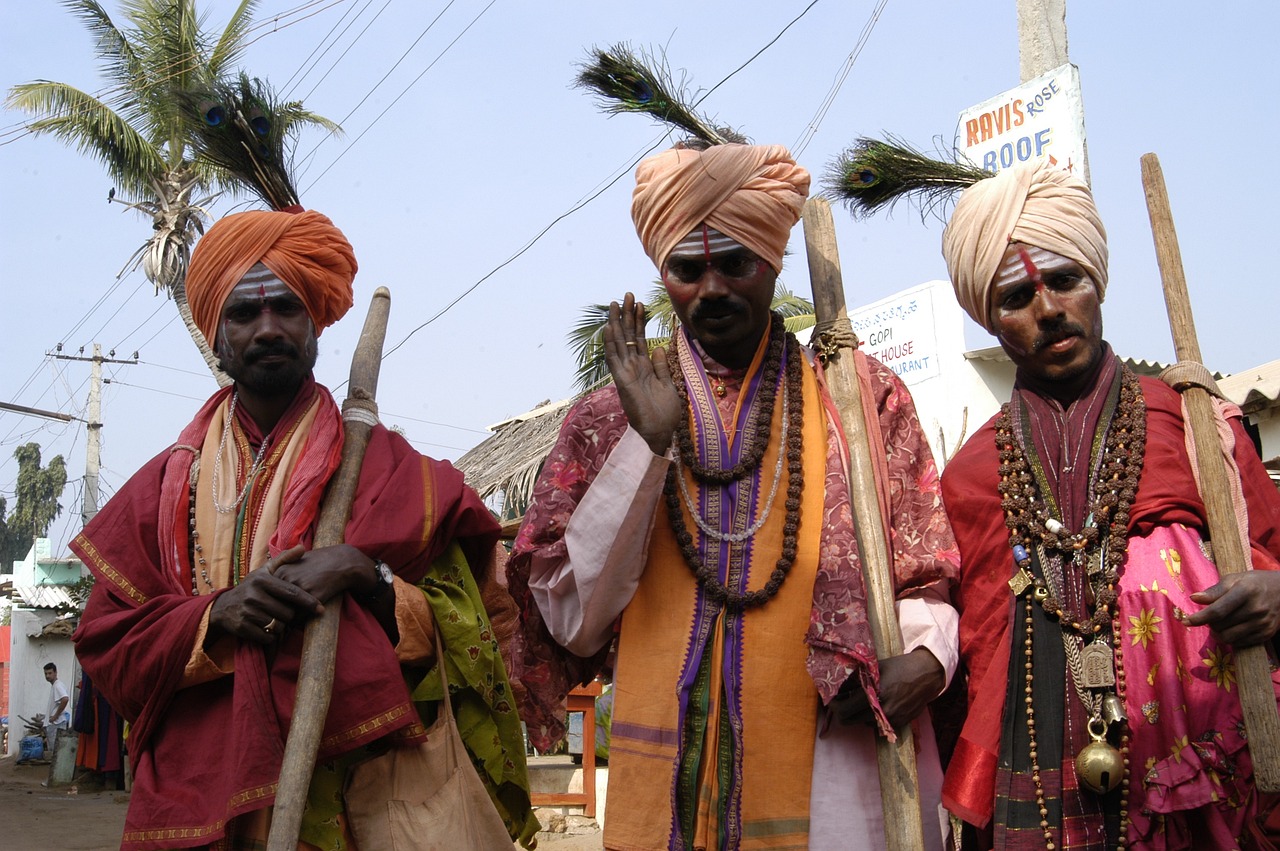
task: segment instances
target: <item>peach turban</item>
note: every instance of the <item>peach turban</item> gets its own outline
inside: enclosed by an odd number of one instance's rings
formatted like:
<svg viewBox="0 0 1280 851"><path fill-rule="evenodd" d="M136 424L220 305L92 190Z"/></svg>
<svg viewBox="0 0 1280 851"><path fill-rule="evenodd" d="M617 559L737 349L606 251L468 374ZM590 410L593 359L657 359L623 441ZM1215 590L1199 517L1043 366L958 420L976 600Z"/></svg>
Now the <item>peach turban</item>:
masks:
<svg viewBox="0 0 1280 851"><path fill-rule="evenodd" d="M791 230L799 218L810 187L810 174L796 163L784 146L725 144L702 150L672 149L641 162L636 171L637 184L633 194L632 218L646 253L660 269L674 246L702 223L729 236L781 271L783 255Z"/></svg>
<svg viewBox="0 0 1280 851"><path fill-rule="evenodd" d="M197 242L186 278L186 291L194 321L212 347L215 343L215 334L224 303L235 286L250 268L260 262L273 272L301 300L315 326L316 334L340 319L353 304L352 283L358 267L351 244L329 218L315 211L296 213L258 210L229 215L221 219Z"/></svg>
<svg viewBox="0 0 1280 851"><path fill-rule="evenodd" d="M944 232L942 250L959 304L976 322L994 334L989 305L991 287L1003 255L1011 241L1035 246L1080 263L1096 285L1100 302L1106 293L1108 252L1105 230L1087 185L1044 159L1001 171L993 177L980 180L963 193Z"/></svg>

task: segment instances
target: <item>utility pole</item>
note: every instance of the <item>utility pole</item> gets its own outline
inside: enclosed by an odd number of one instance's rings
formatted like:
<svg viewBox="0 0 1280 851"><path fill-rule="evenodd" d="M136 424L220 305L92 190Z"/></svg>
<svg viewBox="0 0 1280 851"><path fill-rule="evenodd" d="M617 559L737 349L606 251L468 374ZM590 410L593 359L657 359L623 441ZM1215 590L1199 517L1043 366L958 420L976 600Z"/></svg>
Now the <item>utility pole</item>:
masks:
<svg viewBox="0 0 1280 851"><path fill-rule="evenodd" d="M1016 0L1019 43L1020 76L1023 83L1069 62L1066 23L1066 0Z"/></svg>
<svg viewBox="0 0 1280 851"><path fill-rule="evenodd" d="M55 359L71 361L87 361L92 363L87 426L87 451L84 494L82 506L82 522L86 524L96 515L99 505L99 486L101 423L101 405L102 363L137 364L137 352L129 359L114 359L114 349L105 358L102 354L100 344L94 343L92 357L61 355L61 346L49 355Z"/></svg>
<svg viewBox="0 0 1280 851"><path fill-rule="evenodd" d="M1068 40L1066 24L1066 0L1016 0L1019 47L1020 77L1023 84L1069 62ZM1087 184L1091 182L1087 154L1087 140L1082 140L1083 148L1080 175Z"/></svg>

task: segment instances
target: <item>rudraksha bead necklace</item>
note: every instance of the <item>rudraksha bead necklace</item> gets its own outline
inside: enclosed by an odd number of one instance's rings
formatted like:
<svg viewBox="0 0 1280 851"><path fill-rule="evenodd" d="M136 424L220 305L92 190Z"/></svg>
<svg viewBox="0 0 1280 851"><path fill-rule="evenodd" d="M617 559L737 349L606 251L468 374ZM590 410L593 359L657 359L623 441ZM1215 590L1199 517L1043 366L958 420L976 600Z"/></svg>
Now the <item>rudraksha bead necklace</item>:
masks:
<svg viewBox="0 0 1280 851"><path fill-rule="evenodd" d="M794 336L781 327L781 319L775 313L772 333L785 342L787 355L783 389L786 394L787 437L785 449L788 475L786 506L781 553L764 588L744 593L728 589L719 579L716 570L701 558L694 538L685 524L677 479L680 474L678 464L668 468L664 491L668 514L677 543L698 584L709 599L734 612L761 606L778 593L796 557L800 507L804 484L803 473L803 380L804 356ZM732 477L714 483L724 485L742 477L760 465L768 440L779 367L775 364L772 371L773 381L769 382L769 372L764 373L762 391L770 393L767 403L768 418L762 408L760 415L762 422L754 436L762 450L755 454L754 466L738 472L741 462L723 473L735 473ZM681 451L682 465L693 470L696 462L696 452L691 460ZM775 342L771 338L769 355L771 361ZM685 423L683 430L688 437L687 418L682 418ZM781 343L777 353L781 361ZM688 399L681 386L681 395ZM691 504L690 512L698 508Z"/></svg>

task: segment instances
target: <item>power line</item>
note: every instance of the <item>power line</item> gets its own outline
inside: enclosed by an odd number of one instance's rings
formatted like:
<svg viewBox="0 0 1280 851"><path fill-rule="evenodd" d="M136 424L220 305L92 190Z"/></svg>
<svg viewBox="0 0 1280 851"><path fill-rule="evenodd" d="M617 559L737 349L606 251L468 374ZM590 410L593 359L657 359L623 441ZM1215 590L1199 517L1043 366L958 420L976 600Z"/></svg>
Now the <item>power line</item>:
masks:
<svg viewBox="0 0 1280 851"><path fill-rule="evenodd" d="M839 91L843 85L866 44L880 16L887 4L888 0L879 0L862 30L858 40L836 77L835 81L813 117L792 147L793 154L798 158L815 135L820 125L833 104Z"/></svg>
<svg viewBox="0 0 1280 851"><path fill-rule="evenodd" d="M308 191L325 176L339 160L373 128L381 119L439 60L497 0L490 0L489 4L466 26L422 72L409 83L367 127L330 162L326 169L303 191ZM445 7L437 14L384 75L347 114L339 123L344 123L374 94L451 7L456 0L449 0ZM318 150L329 138L333 138L334 134L330 133L324 136L304 159L304 163L312 159Z"/></svg>
<svg viewBox="0 0 1280 851"><path fill-rule="evenodd" d="M556 225L593 201L611 187L660 144L665 135L619 171L617 175L597 191L559 215L543 228L518 251L479 279L435 314L411 331L382 356L384 360L401 347L414 335L441 317L492 276L525 253ZM817 4L820 0L812 0L804 10L784 26L777 34L739 66L723 78L696 101L695 105L699 104L731 78L741 72L778 41L785 33Z"/></svg>

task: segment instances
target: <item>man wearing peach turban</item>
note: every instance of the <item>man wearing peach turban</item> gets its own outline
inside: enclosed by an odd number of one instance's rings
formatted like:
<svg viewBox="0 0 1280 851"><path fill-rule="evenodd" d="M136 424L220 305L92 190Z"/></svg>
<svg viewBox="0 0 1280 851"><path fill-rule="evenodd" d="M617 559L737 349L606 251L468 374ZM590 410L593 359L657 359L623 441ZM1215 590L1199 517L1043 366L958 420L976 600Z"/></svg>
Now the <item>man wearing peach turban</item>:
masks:
<svg viewBox="0 0 1280 851"><path fill-rule="evenodd" d="M214 394L174 443L130 479L71 545L97 578L76 638L78 658L104 695L132 724L129 744L136 775L122 846L126 849L189 847L264 847L292 713L304 626L324 606L340 607L341 625L332 696L309 798L301 833L299 848L370 847L361 823L341 816L345 772L369 744L379 749L416 747L426 736L413 689L433 657L447 660L453 682L475 694L467 739L511 838L528 841L538 828L529 806L523 743L496 640L509 636L515 612L492 567L499 526L452 465L420 456L402 437L378 425L372 429L342 546L312 547L323 495L339 465L344 440L343 417L329 392L312 378L318 335L350 309L357 263L349 242L327 217L315 212L254 211L225 217L207 232L193 254L186 285L192 315L234 383ZM441 622L447 646L435 648L433 621Z"/></svg>
<svg viewBox="0 0 1280 851"><path fill-rule="evenodd" d="M943 237L943 251L960 305L996 338L1018 369L1011 401L964 445L944 471L943 494L960 549L961 653L968 670L969 711L945 777L943 804L967 823L976 847L1138 848L1270 847L1258 818L1272 807L1255 789L1237 691L1229 686L1232 645L1270 643L1276 635L1280 585L1280 500L1240 423L1238 408L1220 422L1227 458L1238 470L1234 497L1250 511L1243 544L1256 570L1221 580L1205 551L1208 525L1192 472L1180 395L1162 380L1136 376L1103 339L1101 305L1108 281L1106 235L1088 186L1044 161L1019 166L980 181L962 195Z"/></svg>
<svg viewBox="0 0 1280 851"><path fill-rule="evenodd" d="M670 346L649 352L644 309L630 293L611 305L603 341L614 385L591 394L572 408L542 472L508 565L508 581L523 610L525 650L515 665L531 692L524 717L536 747L546 748L564 732L558 705L566 690L595 676L618 633L605 848L843 849L884 845L874 737L915 718L929 730L925 704L943 689L956 662L955 614L946 597L956 560L931 457L906 387L875 360L859 358L864 396L885 462L880 471L885 515L898 550L895 568L906 654L877 663L866 617L866 591L855 540L841 431L813 355L788 333L771 305L788 238L808 194L809 176L781 146L722 145L701 151L678 147L640 163L631 211L642 246L660 272L679 323ZM930 734L920 755L927 848L942 847L938 805L941 772Z"/></svg>

